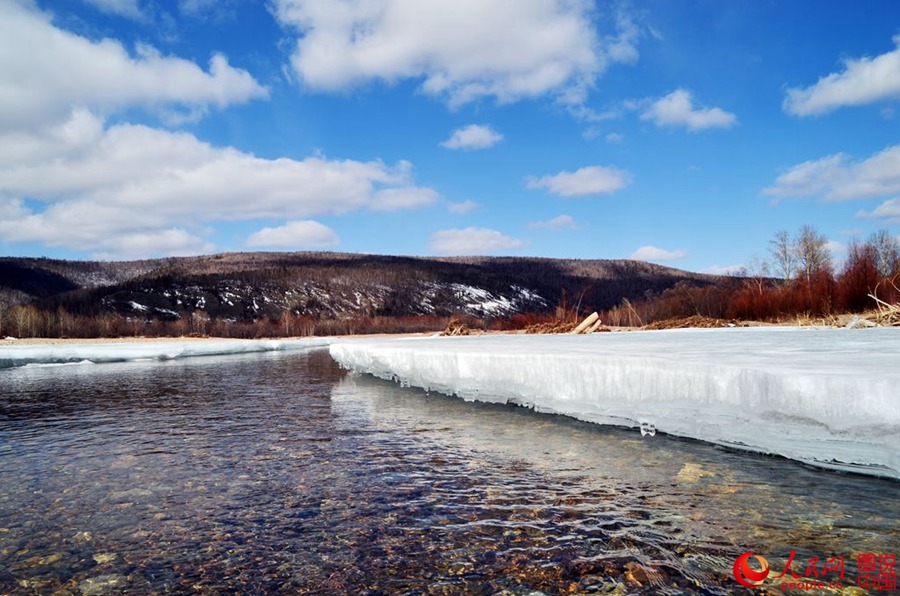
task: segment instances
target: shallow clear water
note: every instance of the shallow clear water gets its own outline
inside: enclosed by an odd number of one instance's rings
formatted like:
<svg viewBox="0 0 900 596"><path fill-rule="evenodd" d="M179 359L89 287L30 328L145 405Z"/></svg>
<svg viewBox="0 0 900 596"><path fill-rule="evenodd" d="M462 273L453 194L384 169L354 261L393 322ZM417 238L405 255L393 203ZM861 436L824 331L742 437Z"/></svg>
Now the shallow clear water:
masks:
<svg viewBox="0 0 900 596"><path fill-rule="evenodd" d="M898 483L810 469L786 460L730 452L699 443L594 426L513 407L469 403L339 371L325 351L302 354L282 353L163 362L24 368L0 372L0 593L300 593L531 593L735 593L732 566L737 555L750 550L765 555L779 573L793 549L798 575L808 558L843 556L847 562L845 586L855 585L857 554L900 552Z"/></svg>

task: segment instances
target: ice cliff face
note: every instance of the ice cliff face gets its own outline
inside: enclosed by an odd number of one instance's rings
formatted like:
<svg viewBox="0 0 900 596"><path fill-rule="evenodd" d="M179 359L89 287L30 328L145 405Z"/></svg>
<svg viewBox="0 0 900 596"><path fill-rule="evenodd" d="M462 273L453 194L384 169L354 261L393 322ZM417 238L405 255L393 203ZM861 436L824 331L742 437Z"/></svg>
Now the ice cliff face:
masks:
<svg viewBox="0 0 900 596"><path fill-rule="evenodd" d="M0 369L27 366L43 366L81 365L120 362L156 360L160 361L203 356L218 356L275 351L292 351L322 348L328 345L329 341L323 338L305 338L290 340L231 340L177 341L80 344L36 345L0 345Z"/></svg>
<svg viewBox="0 0 900 596"><path fill-rule="evenodd" d="M852 330L779 328L692 330L599 334L591 336L488 336L456 338L342 340L330 345L331 356L348 369L472 400L517 404L598 423L632 427L647 435L662 432L762 453L775 454L817 465L900 479L900 333L895 329Z"/></svg>

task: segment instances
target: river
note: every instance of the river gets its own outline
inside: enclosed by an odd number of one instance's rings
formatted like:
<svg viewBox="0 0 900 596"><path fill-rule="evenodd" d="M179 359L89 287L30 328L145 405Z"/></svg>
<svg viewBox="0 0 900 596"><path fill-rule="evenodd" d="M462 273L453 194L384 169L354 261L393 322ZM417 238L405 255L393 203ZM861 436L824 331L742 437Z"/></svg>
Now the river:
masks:
<svg viewBox="0 0 900 596"><path fill-rule="evenodd" d="M858 584L858 556L900 552L898 482L812 469L786 459L733 452L702 443L588 424L519 407L471 403L341 371L323 349L151 362L22 367L0 371L0 593L131 593L498 594L562 593L729 594L740 590L732 574L736 557L749 550L767 557L773 577L784 569L793 550L795 574L802 576L814 557L825 581ZM839 557L845 564L843 578L823 565Z"/></svg>

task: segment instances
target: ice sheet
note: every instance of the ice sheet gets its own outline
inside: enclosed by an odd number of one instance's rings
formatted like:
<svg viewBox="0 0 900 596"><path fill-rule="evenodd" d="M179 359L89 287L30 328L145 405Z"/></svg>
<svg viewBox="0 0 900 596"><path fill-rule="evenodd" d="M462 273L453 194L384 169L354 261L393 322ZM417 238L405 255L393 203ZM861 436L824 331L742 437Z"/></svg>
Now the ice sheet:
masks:
<svg viewBox="0 0 900 596"><path fill-rule="evenodd" d="M141 360L165 360L198 356L208 356L284 350L298 350L326 346L329 340L321 338L307 338L294 340L199 340L97 343L77 343L38 345L0 346L0 369L28 365L55 365L77 363L119 362Z"/></svg>
<svg viewBox="0 0 900 596"><path fill-rule="evenodd" d="M341 340L329 346L332 357L348 369L472 400L514 403L598 423L641 428L649 441L654 430L753 451L778 455L822 466L900 479L900 330L887 328L860 330L808 328L740 328L593 334L589 336L490 336Z"/></svg>

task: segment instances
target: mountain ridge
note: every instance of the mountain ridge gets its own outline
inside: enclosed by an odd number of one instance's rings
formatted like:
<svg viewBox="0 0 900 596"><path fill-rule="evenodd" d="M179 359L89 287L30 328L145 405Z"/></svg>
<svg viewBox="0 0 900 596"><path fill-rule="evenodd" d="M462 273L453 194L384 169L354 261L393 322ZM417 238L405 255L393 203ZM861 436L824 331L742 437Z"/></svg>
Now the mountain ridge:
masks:
<svg viewBox="0 0 900 596"><path fill-rule="evenodd" d="M482 318L506 317L523 313L552 313L561 308L603 310L621 303L661 292L681 282L696 286L720 285L727 279L633 260L586 259L559 259L540 257L423 257L330 252L238 252L129 261L76 261L23 257L0 257L0 305L30 304L43 311L61 309L80 316L112 313L131 318L173 320L198 314L233 322L252 321L266 317L275 320L286 314L324 319L464 314Z"/></svg>

